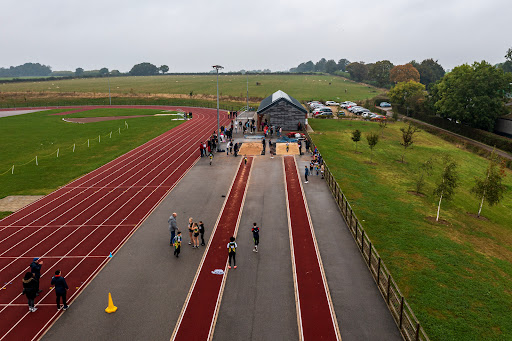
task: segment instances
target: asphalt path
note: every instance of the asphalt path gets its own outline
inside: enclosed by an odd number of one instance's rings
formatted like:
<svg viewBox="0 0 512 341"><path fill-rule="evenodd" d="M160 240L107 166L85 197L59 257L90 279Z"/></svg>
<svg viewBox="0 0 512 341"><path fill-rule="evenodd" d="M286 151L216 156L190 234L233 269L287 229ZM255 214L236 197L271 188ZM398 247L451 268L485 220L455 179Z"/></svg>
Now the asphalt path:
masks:
<svg viewBox="0 0 512 341"><path fill-rule="evenodd" d="M254 161L251 177L237 236L237 269L228 273L213 340L298 340L298 331L287 217L282 158L258 157ZM258 253L252 251L254 245L251 229L255 221L260 228L260 244Z"/></svg>
<svg viewBox="0 0 512 341"><path fill-rule="evenodd" d="M345 223L325 181L315 174L309 176L309 183L303 185L315 233L338 323L343 341L402 340L400 333L356 245L354 240ZM311 154L297 157L298 168L301 172L301 178L304 182L304 166L309 164Z"/></svg>
<svg viewBox="0 0 512 341"><path fill-rule="evenodd" d="M42 340L169 340L191 285L205 248L193 249L188 245L188 232L186 225L190 216L196 221L201 220L205 223L206 233L208 239L225 199L222 195L226 195L241 158L216 156L211 167L207 158L202 158L198 162L171 192L104 268L46 334ZM173 256L173 249L169 245L169 234L167 220L172 212L178 212L178 226L183 232L182 251L179 260ZM118 308L117 312L110 314L105 313L109 291L112 293L114 303ZM71 287L76 283L68 283Z"/></svg>
<svg viewBox="0 0 512 341"><path fill-rule="evenodd" d="M5 117L19 115L36 112L42 111L48 109L39 109L35 110L4 110L6 111L0 110L0 118Z"/></svg>

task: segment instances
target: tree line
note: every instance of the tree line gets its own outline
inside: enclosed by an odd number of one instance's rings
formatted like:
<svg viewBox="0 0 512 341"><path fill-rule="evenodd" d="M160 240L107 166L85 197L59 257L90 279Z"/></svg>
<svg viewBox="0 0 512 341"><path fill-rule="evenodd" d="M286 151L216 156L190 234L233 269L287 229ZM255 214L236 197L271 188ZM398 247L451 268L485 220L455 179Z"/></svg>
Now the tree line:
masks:
<svg viewBox="0 0 512 341"><path fill-rule="evenodd" d="M0 77L22 77L37 76L42 77L51 76L52 70L50 66L44 65L37 63L26 63L18 66L12 66L8 68L0 68Z"/></svg>

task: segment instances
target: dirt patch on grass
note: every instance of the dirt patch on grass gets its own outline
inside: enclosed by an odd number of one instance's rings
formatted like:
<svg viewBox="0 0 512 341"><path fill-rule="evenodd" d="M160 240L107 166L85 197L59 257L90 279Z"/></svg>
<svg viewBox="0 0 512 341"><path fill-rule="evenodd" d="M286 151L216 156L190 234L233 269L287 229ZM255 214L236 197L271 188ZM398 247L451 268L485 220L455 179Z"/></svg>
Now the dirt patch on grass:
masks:
<svg viewBox="0 0 512 341"><path fill-rule="evenodd" d="M487 221L489 220L485 217L481 215L478 218L478 215L470 212L466 212L467 215L473 217L473 218L485 221Z"/></svg>
<svg viewBox="0 0 512 341"><path fill-rule="evenodd" d="M426 195L422 193L420 193L413 191L407 191L407 193L415 196L421 197L425 197Z"/></svg>
<svg viewBox="0 0 512 341"><path fill-rule="evenodd" d="M429 217L431 216L427 217L426 216L426 220L434 224L440 225L444 225L449 226L450 224L449 222L445 220L440 218L437 222L436 219L436 217Z"/></svg>

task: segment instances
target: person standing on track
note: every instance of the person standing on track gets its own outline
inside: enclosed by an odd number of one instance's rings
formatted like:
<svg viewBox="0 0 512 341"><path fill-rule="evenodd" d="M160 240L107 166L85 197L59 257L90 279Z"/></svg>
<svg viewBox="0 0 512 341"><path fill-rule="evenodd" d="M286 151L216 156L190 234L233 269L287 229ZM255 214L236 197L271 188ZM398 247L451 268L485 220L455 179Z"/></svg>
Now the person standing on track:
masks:
<svg viewBox="0 0 512 341"><path fill-rule="evenodd" d="M188 244L191 245L192 245L193 241L193 219L191 216L189 219L188 228L190 240Z"/></svg>
<svg viewBox="0 0 512 341"><path fill-rule="evenodd" d="M252 231L253 235L254 247L253 252L258 252L259 238L259 232L260 230L255 221L253 224Z"/></svg>
<svg viewBox="0 0 512 341"><path fill-rule="evenodd" d="M205 230L204 225L202 221L199 221L198 227L199 225L199 231L201 238L201 245L204 246L205 246L205 242L204 237Z"/></svg>
<svg viewBox="0 0 512 341"><path fill-rule="evenodd" d="M308 167L306 164L304 173L305 175L305 181L306 185L308 183L308 179L309 171Z"/></svg>
<svg viewBox="0 0 512 341"><path fill-rule="evenodd" d="M66 295L67 291L69 288L63 276L61 276L61 272L60 270L56 270L54 275L56 276L52 277L51 284L55 286L56 300L57 306L57 310L61 310L60 301L60 300L62 296L63 305L62 309L65 310L69 309L67 303L66 299Z"/></svg>
<svg viewBox="0 0 512 341"><path fill-rule="evenodd" d="M235 237L230 237L230 241L227 245L229 260L228 268L231 269L231 262L233 259L233 264L235 269L237 268L236 263L236 251L237 245L235 241Z"/></svg>
<svg viewBox="0 0 512 341"><path fill-rule="evenodd" d="M41 275L40 272L42 267L43 261L42 261L38 257L34 258L32 263L30 264L31 272L33 276L37 283L37 291L36 295L40 295L38 294L42 292L39 287L39 283Z"/></svg>
<svg viewBox="0 0 512 341"><path fill-rule="evenodd" d="M199 248L199 244L198 237L200 233L199 232L199 228L197 223L193 223L193 228L192 226L193 232L193 248Z"/></svg>
<svg viewBox="0 0 512 341"><path fill-rule="evenodd" d="M178 231L178 234L174 237L173 241L174 249L174 255L178 258L179 258L179 254L181 250L181 243L182 239L181 235L181 231Z"/></svg>
<svg viewBox="0 0 512 341"><path fill-rule="evenodd" d="M169 230L171 234L170 243L171 247L173 245L173 241L176 234L176 232L178 232L177 222L176 221L177 213L173 212L168 221L169 225Z"/></svg>
<svg viewBox="0 0 512 341"><path fill-rule="evenodd" d="M29 312L34 312L38 309L34 307L34 302L38 289L38 284L33 275L31 272L27 272L24 277L22 281L23 285L23 294L25 294L28 300Z"/></svg>

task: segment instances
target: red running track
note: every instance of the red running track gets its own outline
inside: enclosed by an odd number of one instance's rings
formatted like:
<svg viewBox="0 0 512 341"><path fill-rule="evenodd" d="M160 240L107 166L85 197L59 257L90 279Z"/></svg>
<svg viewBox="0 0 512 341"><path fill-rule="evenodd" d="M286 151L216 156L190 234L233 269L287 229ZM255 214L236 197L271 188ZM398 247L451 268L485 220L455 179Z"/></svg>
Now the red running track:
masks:
<svg viewBox="0 0 512 341"><path fill-rule="evenodd" d="M109 260L109 253L115 254L124 243L195 163L199 158L198 143L207 139L216 128L216 111L212 109L186 108L194 113L194 118L125 154L92 172L76 180L0 221L0 340L32 340L40 338L62 312L56 310L55 295L49 284L55 269L61 269L69 285L68 302L72 302ZM21 295L22 277L28 270L33 257L40 257L44 260L40 287L44 290L36 300L37 313L29 313L26 296ZM141 108L176 109L176 107L150 106L137 106ZM227 124L228 120L224 115L221 124Z"/></svg>
<svg viewBox="0 0 512 341"><path fill-rule="evenodd" d="M300 340L341 340L341 338L328 288L309 213L300 178L294 157L286 156L283 159L285 176L286 190L292 259L294 274L296 301Z"/></svg>
<svg viewBox="0 0 512 341"><path fill-rule="evenodd" d="M245 197L253 161L253 157L249 157L246 165L241 162L230 191L226 199L218 221L215 227L188 295L172 336L170 340L211 340L227 274L227 261L228 257L227 246L230 237L236 235ZM211 274L216 269L224 269L224 275ZM228 271L238 271L236 268Z"/></svg>

